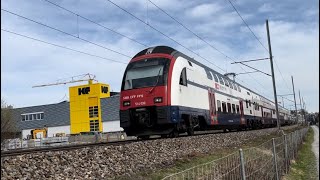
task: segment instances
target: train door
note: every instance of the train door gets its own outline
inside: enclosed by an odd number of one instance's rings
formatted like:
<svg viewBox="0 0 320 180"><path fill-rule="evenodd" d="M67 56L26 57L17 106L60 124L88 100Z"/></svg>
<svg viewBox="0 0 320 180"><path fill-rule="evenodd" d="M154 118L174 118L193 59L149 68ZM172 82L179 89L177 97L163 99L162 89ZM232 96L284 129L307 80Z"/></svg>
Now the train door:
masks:
<svg viewBox="0 0 320 180"><path fill-rule="evenodd" d="M212 126L214 124L218 124L216 111L215 102L215 96L214 92L212 92L209 88L208 92L209 102L209 113Z"/></svg>
<svg viewBox="0 0 320 180"><path fill-rule="evenodd" d="M244 117L243 104L243 100L241 100L239 101L240 109L240 122L241 126L242 124L246 124L245 118Z"/></svg>

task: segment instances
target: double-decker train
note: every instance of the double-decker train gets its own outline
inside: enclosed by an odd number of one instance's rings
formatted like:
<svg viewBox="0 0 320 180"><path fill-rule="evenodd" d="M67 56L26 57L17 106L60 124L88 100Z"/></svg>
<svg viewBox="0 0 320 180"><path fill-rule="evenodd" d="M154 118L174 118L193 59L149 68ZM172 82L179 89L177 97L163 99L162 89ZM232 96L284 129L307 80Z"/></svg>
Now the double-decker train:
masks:
<svg viewBox="0 0 320 180"><path fill-rule="evenodd" d="M158 46L145 49L134 56L125 70L122 82L120 98L120 125L129 136L137 136L141 138L147 138L151 135L156 135L177 137L181 133L187 132L189 135L193 135L194 131L201 130L221 129L225 130L237 129L239 130L251 128L273 127L277 125L275 106L273 102L251 90L197 61L170 47L164 46ZM279 117L281 125L291 124L292 120L289 117L290 112L286 109L279 107Z"/></svg>

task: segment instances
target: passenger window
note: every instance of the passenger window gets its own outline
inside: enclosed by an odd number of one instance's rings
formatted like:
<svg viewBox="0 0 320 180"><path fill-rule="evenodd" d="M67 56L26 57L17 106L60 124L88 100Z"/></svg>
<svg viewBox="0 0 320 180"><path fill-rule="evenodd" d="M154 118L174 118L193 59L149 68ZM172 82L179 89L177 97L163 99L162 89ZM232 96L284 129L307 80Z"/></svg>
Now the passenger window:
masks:
<svg viewBox="0 0 320 180"><path fill-rule="evenodd" d="M225 79L224 78L225 84L228 88L229 86L229 81Z"/></svg>
<svg viewBox="0 0 320 180"><path fill-rule="evenodd" d="M249 105L251 108L251 101L249 99Z"/></svg>
<svg viewBox="0 0 320 180"><path fill-rule="evenodd" d="M189 60L188 62L191 67L192 65L192 64Z"/></svg>
<svg viewBox="0 0 320 180"><path fill-rule="evenodd" d="M231 90L232 89L234 89L233 84L230 80L229 82Z"/></svg>
<svg viewBox="0 0 320 180"><path fill-rule="evenodd" d="M211 80L212 80L212 76L210 72L208 72L210 71L206 69L205 72L206 70L207 78Z"/></svg>
<svg viewBox="0 0 320 180"><path fill-rule="evenodd" d="M236 113L235 104L232 104L232 112L235 113Z"/></svg>
<svg viewBox="0 0 320 180"><path fill-rule="evenodd" d="M241 89L239 85L238 87L238 91L241 92Z"/></svg>
<svg viewBox="0 0 320 180"><path fill-rule="evenodd" d="M236 105L237 114L239 114L239 105Z"/></svg>
<svg viewBox="0 0 320 180"><path fill-rule="evenodd" d="M228 112L231 113L232 113L231 108L231 104L229 103L227 103Z"/></svg>
<svg viewBox="0 0 320 180"><path fill-rule="evenodd" d="M246 100L246 108L248 108L248 100Z"/></svg>
<svg viewBox="0 0 320 180"><path fill-rule="evenodd" d="M186 72L186 68L183 68L183 69L180 76L180 80L179 84L185 86L187 86L187 79Z"/></svg>
<svg viewBox="0 0 320 180"><path fill-rule="evenodd" d="M222 77L220 76L219 75L220 83L220 84L224 85L224 81Z"/></svg>
<svg viewBox="0 0 320 180"><path fill-rule="evenodd" d="M219 82L218 78L216 74L213 74L213 76L215 80L215 82Z"/></svg>
<svg viewBox="0 0 320 180"><path fill-rule="evenodd" d="M218 112L221 112L221 103L218 99L217 101L217 108Z"/></svg>
<svg viewBox="0 0 320 180"><path fill-rule="evenodd" d="M225 113L227 112L226 105L226 103L224 102L222 102L222 112Z"/></svg>

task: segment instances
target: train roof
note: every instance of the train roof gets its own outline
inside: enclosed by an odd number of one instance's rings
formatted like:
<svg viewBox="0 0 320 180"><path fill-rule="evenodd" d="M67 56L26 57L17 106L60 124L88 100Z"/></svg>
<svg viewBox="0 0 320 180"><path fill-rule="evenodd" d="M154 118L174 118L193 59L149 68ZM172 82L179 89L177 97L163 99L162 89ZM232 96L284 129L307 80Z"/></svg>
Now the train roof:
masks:
<svg viewBox="0 0 320 180"><path fill-rule="evenodd" d="M217 74L225 78L243 88L249 91L258 95L268 101L274 104L275 104L274 102L250 89L244 86L239 83L234 81L218 72L203 64L190 57L179 51L173 48L166 46L153 46L155 47L150 47L143 50L136 54L133 58L147 54L154 54L158 53L171 55L175 57L181 56L185 58L189 61L202 67L208 70L212 71ZM282 108L286 110L288 110L287 108L281 107Z"/></svg>

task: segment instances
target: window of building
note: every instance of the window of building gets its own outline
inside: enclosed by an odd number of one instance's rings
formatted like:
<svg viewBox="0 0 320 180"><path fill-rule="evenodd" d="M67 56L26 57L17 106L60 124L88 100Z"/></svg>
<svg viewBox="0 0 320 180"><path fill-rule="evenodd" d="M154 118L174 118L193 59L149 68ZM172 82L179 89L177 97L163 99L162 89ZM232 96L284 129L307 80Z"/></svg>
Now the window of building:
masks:
<svg viewBox="0 0 320 180"><path fill-rule="evenodd" d="M240 113L239 110L239 105L236 105L236 110L238 115Z"/></svg>
<svg viewBox="0 0 320 180"><path fill-rule="evenodd" d="M185 86L187 86L187 79L186 72L186 68L183 68L182 72L181 72L179 84Z"/></svg>
<svg viewBox="0 0 320 180"><path fill-rule="evenodd" d="M217 111L220 112L221 112L221 103L218 99L217 101Z"/></svg>
<svg viewBox="0 0 320 180"><path fill-rule="evenodd" d="M98 117L98 106L92 106L90 107L89 108L89 118Z"/></svg>
<svg viewBox="0 0 320 180"><path fill-rule="evenodd" d="M232 104L232 112L235 113L236 113L235 104Z"/></svg>
<svg viewBox="0 0 320 180"><path fill-rule="evenodd" d="M226 103L224 102L222 102L222 112L226 113L227 111L226 107Z"/></svg>
<svg viewBox="0 0 320 180"><path fill-rule="evenodd" d="M90 131L99 131L99 121L97 120L90 120Z"/></svg>
<svg viewBox="0 0 320 180"><path fill-rule="evenodd" d="M227 108L229 113L232 113L231 108L231 104L229 103L227 103Z"/></svg>
<svg viewBox="0 0 320 180"><path fill-rule="evenodd" d="M27 113L21 114L21 121L26 121L39 120L43 120L44 118L44 112L36 112L34 113Z"/></svg>

